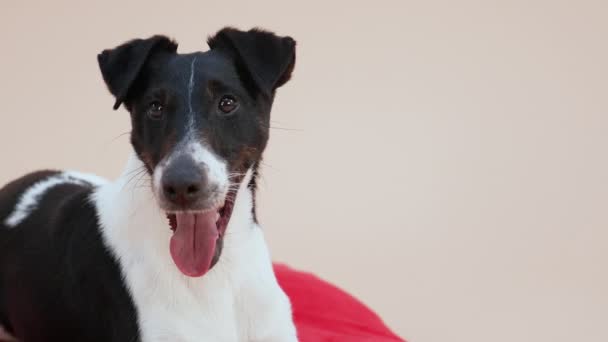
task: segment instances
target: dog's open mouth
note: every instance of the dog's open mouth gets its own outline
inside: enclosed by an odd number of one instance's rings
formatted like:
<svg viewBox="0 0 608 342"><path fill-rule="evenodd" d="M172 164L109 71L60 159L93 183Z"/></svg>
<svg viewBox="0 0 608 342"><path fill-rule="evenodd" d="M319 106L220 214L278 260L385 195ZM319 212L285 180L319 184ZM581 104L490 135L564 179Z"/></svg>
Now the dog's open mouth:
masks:
<svg viewBox="0 0 608 342"><path fill-rule="evenodd" d="M173 232L170 243L170 252L174 262L180 271L184 274L191 277L199 277L204 275L216 264L219 259L226 229L232 213L236 192L231 191L227 195L223 206L202 211L180 211L167 214L170 227Z"/></svg>

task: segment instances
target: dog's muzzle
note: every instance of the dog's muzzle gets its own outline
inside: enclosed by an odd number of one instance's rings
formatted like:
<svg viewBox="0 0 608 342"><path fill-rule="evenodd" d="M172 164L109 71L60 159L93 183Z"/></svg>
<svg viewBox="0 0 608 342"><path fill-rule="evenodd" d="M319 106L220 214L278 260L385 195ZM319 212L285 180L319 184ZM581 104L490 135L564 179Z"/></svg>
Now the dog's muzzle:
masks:
<svg viewBox="0 0 608 342"><path fill-rule="evenodd" d="M194 159L187 155L182 155L177 157L164 169L161 177L159 193L161 196L167 211L181 211L183 210L192 211L213 209L221 204L225 195L225 191L217 183L210 181L207 167L203 164L197 164Z"/></svg>

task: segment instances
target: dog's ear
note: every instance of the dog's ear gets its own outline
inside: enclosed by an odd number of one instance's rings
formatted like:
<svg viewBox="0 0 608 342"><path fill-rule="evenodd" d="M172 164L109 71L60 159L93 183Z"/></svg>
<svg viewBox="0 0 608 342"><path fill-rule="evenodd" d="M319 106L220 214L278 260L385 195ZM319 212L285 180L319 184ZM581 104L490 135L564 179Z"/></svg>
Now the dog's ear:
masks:
<svg viewBox="0 0 608 342"><path fill-rule="evenodd" d="M114 107L115 111L126 98L131 87L136 80L143 67L152 54L160 51L175 52L177 48L177 44L167 37L158 35L147 39L135 39L125 43L113 49L108 49L101 52L97 57L103 78L111 94L115 96L116 100Z"/></svg>
<svg viewBox="0 0 608 342"><path fill-rule="evenodd" d="M262 92L271 97L276 89L284 84L290 79L295 63L295 50L296 42L290 37L281 37L270 32L259 29L253 29L246 32L227 27L218 32L207 41L210 48L225 51L234 59L238 71L243 73L253 81Z"/></svg>

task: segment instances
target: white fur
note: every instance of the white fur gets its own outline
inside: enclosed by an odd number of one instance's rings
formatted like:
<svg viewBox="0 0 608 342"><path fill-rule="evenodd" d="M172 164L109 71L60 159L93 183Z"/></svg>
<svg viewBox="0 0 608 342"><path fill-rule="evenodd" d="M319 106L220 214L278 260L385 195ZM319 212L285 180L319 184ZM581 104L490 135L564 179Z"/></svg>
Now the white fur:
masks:
<svg viewBox="0 0 608 342"><path fill-rule="evenodd" d="M7 227L14 228L22 222L34 211L38 208L38 205L43 196L49 189L62 184L72 184L97 186L102 184L106 181L98 176L71 171L67 171L49 177L39 181L24 191L12 212L5 220L4 223Z"/></svg>
<svg viewBox="0 0 608 342"><path fill-rule="evenodd" d="M176 145L172 153L165 157L155 168L153 175L153 189L158 198L162 198L162 190L161 181L165 168L178 156L186 154L192 157L197 164L206 169L209 186L219 190L213 194L218 198L218 200L211 202L218 202L218 206L222 204L219 200L225 198L228 191L229 184L229 180L227 168L227 164L219 158L207 148L203 146L199 140L195 139L193 134L188 134L186 139L182 142Z"/></svg>
<svg viewBox="0 0 608 342"><path fill-rule="evenodd" d="M199 278L190 278L180 273L171 258L169 248L171 234L165 213L160 210L150 187L142 187L129 183L129 174L141 167L141 161L133 154L123 175L116 182L100 187L93 196L93 201L98 209L104 240L119 262L128 288L136 306L143 342L198 342L202 341L225 342L292 342L297 341L289 300L277 283L262 231L253 221L251 212L252 206L252 195L247 186L253 172L248 172L238 191L231 219L225 235L223 252L218 262L207 274Z"/></svg>
<svg viewBox="0 0 608 342"><path fill-rule="evenodd" d="M194 126L194 115L192 103L192 95L194 87L194 70L197 58L195 57L192 61L190 67L190 74L188 86L188 96L189 114L188 112L189 118L189 127L192 129Z"/></svg>
<svg viewBox="0 0 608 342"><path fill-rule="evenodd" d="M229 178L228 180L227 164L220 159L212 152L198 141L192 141L187 144L185 149L187 153L191 155L197 163L206 165L209 181L220 189L227 191Z"/></svg>

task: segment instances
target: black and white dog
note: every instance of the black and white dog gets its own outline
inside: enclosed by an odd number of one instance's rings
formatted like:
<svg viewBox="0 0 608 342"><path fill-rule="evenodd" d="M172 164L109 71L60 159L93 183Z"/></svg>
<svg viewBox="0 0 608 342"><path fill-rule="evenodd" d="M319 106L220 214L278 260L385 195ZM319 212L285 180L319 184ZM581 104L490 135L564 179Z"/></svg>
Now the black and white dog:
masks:
<svg viewBox="0 0 608 342"><path fill-rule="evenodd" d="M257 29L245 32L226 27L208 39L209 51L178 55L176 43L164 36L133 40L99 54L98 59L103 77L110 91L116 97L115 110L122 104L130 113L132 124L131 141L134 151L123 174L114 182L75 172L41 171L27 175L8 184L0 192L0 340L16 339L22 342L59 341L181 342L242 341L297 342L289 301L277 283L262 232L256 221L255 208L256 172L268 139L271 108L276 89L288 81L295 64L295 40Z"/></svg>

